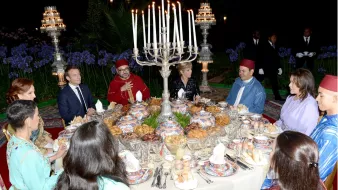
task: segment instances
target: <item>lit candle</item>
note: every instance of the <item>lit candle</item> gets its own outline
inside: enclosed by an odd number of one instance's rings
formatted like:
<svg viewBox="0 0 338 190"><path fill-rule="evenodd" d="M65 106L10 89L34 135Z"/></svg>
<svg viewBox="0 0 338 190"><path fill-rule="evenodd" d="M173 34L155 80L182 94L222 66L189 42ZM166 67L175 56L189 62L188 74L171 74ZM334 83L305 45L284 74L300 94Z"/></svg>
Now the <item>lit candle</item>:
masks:
<svg viewBox="0 0 338 190"><path fill-rule="evenodd" d="M145 26L144 12L142 9L142 16L143 30L144 46L145 49L146 47L146 39Z"/></svg>
<svg viewBox="0 0 338 190"><path fill-rule="evenodd" d="M179 17L180 31L180 40L183 41L183 35L182 22L181 9L181 5L179 1L177 1L179 9L178 12L179 10Z"/></svg>
<svg viewBox="0 0 338 190"><path fill-rule="evenodd" d="M154 42L153 48L156 49L157 49L157 41L156 37L157 39L156 30L156 25L155 10L155 2L151 3L153 4L152 8L153 12L152 10L153 14L153 44Z"/></svg>
<svg viewBox="0 0 338 190"><path fill-rule="evenodd" d="M170 1L167 1L168 5L167 10L167 41L169 44L170 40Z"/></svg>
<svg viewBox="0 0 338 190"><path fill-rule="evenodd" d="M193 10L191 10L192 20L193 33L194 41L194 47L197 48L196 31L195 33L195 23Z"/></svg>
<svg viewBox="0 0 338 190"><path fill-rule="evenodd" d="M162 41L161 38L161 10L160 6L158 6L159 14L159 43L160 45Z"/></svg>
<svg viewBox="0 0 338 190"><path fill-rule="evenodd" d="M138 11L136 8L135 17L135 28L134 26L135 30L135 40L134 45L136 49L137 47L137 25L138 21L137 16Z"/></svg>
<svg viewBox="0 0 338 190"><path fill-rule="evenodd" d="M148 5L148 45L150 42L150 18L151 17L150 10L150 5Z"/></svg>
<svg viewBox="0 0 338 190"><path fill-rule="evenodd" d="M174 38L177 37L177 46L179 50L181 46L180 45L180 38L178 30L178 25L176 13L176 9L174 4L171 5L173 5L174 21L174 29L175 35L174 33ZM174 39L173 43L175 41Z"/></svg>
<svg viewBox="0 0 338 190"><path fill-rule="evenodd" d="M189 31L188 29L189 33L188 31L189 35L189 47L191 47L191 25L190 14L190 10L186 11L188 12L188 25Z"/></svg>
<svg viewBox="0 0 338 190"><path fill-rule="evenodd" d="M162 0L161 7L162 5L162 19L163 27L165 27L165 20L164 7L164 0Z"/></svg>
<svg viewBox="0 0 338 190"><path fill-rule="evenodd" d="M132 8L132 26L133 34L134 48L136 48L136 44L135 41L136 43L135 38L135 29L134 16L134 11Z"/></svg>

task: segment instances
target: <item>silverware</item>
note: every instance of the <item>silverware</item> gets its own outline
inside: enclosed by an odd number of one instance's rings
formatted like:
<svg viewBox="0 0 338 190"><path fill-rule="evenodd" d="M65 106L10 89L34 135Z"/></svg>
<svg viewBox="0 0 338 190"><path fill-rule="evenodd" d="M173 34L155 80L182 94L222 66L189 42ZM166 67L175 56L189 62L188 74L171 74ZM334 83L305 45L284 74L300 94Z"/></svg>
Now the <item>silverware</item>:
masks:
<svg viewBox="0 0 338 190"><path fill-rule="evenodd" d="M161 177L163 173L163 167L161 166L159 170L159 173L157 177L157 181L156 186L157 187L161 189L162 188L161 183Z"/></svg>
<svg viewBox="0 0 338 190"><path fill-rule="evenodd" d="M197 170L197 172L200 176L201 178L205 180L208 184L212 183L201 174L200 170Z"/></svg>
<svg viewBox="0 0 338 190"><path fill-rule="evenodd" d="M154 177L153 181L151 185L151 187L154 187L155 186L156 178L159 172L159 168L157 167L153 176Z"/></svg>
<svg viewBox="0 0 338 190"><path fill-rule="evenodd" d="M166 185L167 177L169 174L169 172L165 172L164 174L165 178L165 181L163 185L162 186L163 189L166 189Z"/></svg>
<svg viewBox="0 0 338 190"><path fill-rule="evenodd" d="M170 180L173 180L172 170L171 168L169 174L170 172Z"/></svg>
<svg viewBox="0 0 338 190"><path fill-rule="evenodd" d="M249 166L245 164L239 160L236 160L229 155L227 153L226 156L229 160L234 162L238 164L238 166L245 170L247 169L251 170L255 168Z"/></svg>
<svg viewBox="0 0 338 190"><path fill-rule="evenodd" d="M199 171L210 183L214 183L213 182L207 175L207 173L206 175L203 171L199 170Z"/></svg>

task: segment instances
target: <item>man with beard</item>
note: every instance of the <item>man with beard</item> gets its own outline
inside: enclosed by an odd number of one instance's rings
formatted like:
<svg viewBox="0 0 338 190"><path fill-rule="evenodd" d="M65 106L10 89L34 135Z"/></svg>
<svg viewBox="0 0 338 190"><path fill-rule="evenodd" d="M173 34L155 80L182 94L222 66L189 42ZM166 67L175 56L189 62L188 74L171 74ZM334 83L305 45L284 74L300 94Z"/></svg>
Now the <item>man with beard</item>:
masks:
<svg viewBox="0 0 338 190"><path fill-rule="evenodd" d="M133 103L135 102L136 94L139 90L142 94L142 99L145 100L149 98L150 98L150 92L148 88L141 78L138 76L130 72L128 61L124 59L121 59L116 62L115 66L117 71L117 75L115 77L111 82L108 91L107 98L109 102L115 102L119 104L125 105L129 103Z"/></svg>

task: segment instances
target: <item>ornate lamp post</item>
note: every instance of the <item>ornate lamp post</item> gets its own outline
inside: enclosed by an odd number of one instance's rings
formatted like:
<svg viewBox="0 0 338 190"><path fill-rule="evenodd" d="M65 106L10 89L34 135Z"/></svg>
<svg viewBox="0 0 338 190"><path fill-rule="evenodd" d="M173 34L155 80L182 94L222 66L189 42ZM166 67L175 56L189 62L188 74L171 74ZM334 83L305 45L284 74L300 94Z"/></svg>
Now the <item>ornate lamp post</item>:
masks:
<svg viewBox="0 0 338 190"><path fill-rule="evenodd" d="M57 11L55 6L49 6L44 8L45 12L43 14L42 26L40 28L41 32L47 32L48 34L51 38L55 48L54 59L52 66L53 67L52 74L58 76L58 80L59 80L58 85L61 89L66 83L64 77L65 67L67 64L63 59L58 46L59 42L58 37L60 36L60 32L65 30L66 26L63 23L63 19L60 18L60 14Z"/></svg>
<svg viewBox="0 0 338 190"><path fill-rule="evenodd" d="M195 20L197 26L199 24L202 31L203 38L203 42L201 45L201 50L199 54L200 54L198 61L198 63L202 63L202 70L203 76L202 83L200 87L200 91L203 92L211 92L210 86L208 85L207 74L209 70L208 69L208 65L209 63L213 63L212 57L212 53L209 48L212 48L211 44L207 44L208 29L210 29L211 25L215 25L216 24L216 20L215 19L214 14L212 14L212 10L210 7L209 3L201 3L201 6Z"/></svg>
<svg viewBox="0 0 338 190"><path fill-rule="evenodd" d="M192 10L188 10L189 39L186 46L183 37L182 25L181 8L180 2L178 2L178 19L176 15L176 7L174 3L170 6L170 2L168 0L167 10L164 12L164 2L162 1L162 7L158 7L158 19L156 19L155 2L152 3L152 16L150 13L150 4L148 7L148 32L146 33L144 17L144 13L142 10L143 34L143 49L142 53L144 53L145 60L139 60L139 50L137 47L137 37L136 33L137 29L137 9L135 13L135 17L132 9L134 46L133 52L134 54L134 58L139 65L146 66L157 66L161 68L160 72L163 79L163 87L164 89L162 95L163 103L162 101L161 113L159 117L159 121L162 121L170 117L174 117L169 100L170 94L168 88L168 78L171 72L170 67L171 66L182 63L190 62L196 59L198 52L194 20L194 14ZM171 7L174 15L174 19L173 34L170 33L170 9ZM150 20L151 16L153 21L152 25L153 35L151 40L150 38ZM191 33L193 33L194 44L192 46ZM155 26L158 20L158 28Z"/></svg>

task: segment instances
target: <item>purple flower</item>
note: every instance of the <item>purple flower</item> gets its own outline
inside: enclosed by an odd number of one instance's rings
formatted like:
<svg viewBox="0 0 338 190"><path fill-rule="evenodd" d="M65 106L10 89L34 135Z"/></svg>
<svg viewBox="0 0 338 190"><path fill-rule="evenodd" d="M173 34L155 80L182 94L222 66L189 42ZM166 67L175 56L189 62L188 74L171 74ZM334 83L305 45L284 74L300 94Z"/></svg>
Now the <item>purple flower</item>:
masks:
<svg viewBox="0 0 338 190"><path fill-rule="evenodd" d="M18 78L19 75L18 74L14 72L10 72L9 75L8 73L9 79L14 79Z"/></svg>
<svg viewBox="0 0 338 190"><path fill-rule="evenodd" d="M238 60L238 53L236 52L232 53L229 55L230 62L232 63Z"/></svg>
<svg viewBox="0 0 338 190"><path fill-rule="evenodd" d="M0 58L2 59L6 57L7 53L7 47L5 46L0 46Z"/></svg>
<svg viewBox="0 0 338 190"><path fill-rule="evenodd" d="M83 51L81 57L82 55L82 58L85 64L86 63L88 65L94 64L95 62L95 56L88 51L86 50L87 51Z"/></svg>
<svg viewBox="0 0 338 190"><path fill-rule="evenodd" d="M227 49L226 52L228 54L229 54L236 52L232 49Z"/></svg>
<svg viewBox="0 0 338 190"><path fill-rule="evenodd" d="M325 74L326 72L327 71L323 68L321 67L319 68L318 69L318 73Z"/></svg>
<svg viewBox="0 0 338 190"><path fill-rule="evenodd" d="M236 47L236 51L240 51L244 49L246 46L247 45L243 42L240 42Z"/></svg>
<svg viewBox="0 0 338 190"><path fill-rule="evenodd" d="M279 52L278 52L280 57L282 58L287 57L291 55L291 48L287 48L281 47L280 49L279 47Z"/></svg>
<svg viewBox="0 0 338 190"><path fill-rule="evenodd" d="M112 66L111 69L112 74L115 75L116 74L116 70L115 66Z"/></svg>
<svg viewBox="0 0 338 190"><path fill-rule="evenodd" d="M291 65L296 63L295 57L291 55L289 58L289 59L288 63L291 64Z"/></svg>

